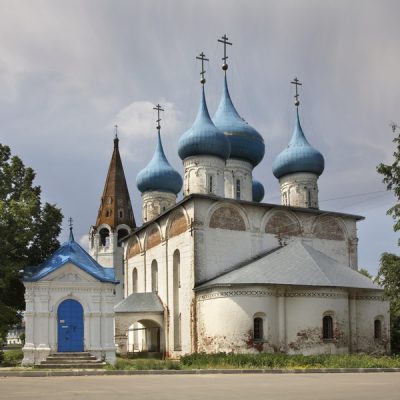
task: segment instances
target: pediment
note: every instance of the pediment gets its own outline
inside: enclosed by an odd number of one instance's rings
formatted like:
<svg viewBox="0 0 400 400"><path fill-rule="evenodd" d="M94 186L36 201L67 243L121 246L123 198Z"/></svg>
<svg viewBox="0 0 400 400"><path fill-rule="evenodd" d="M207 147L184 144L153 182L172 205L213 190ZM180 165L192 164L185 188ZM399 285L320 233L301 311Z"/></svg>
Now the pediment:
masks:
<svg viewBox="0 0 400 400"><path fill-rule="evenodd" d="M99 281L72 263L69 263L62 266L48 275L41 280L44 281L62 282L75 283L95 282Z"/></svg>

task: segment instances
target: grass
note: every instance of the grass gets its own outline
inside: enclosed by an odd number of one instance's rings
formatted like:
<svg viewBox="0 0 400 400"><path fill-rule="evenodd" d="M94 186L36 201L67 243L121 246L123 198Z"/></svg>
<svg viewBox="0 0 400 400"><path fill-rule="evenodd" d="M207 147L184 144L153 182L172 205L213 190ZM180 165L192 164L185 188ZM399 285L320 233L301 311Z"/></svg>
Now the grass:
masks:
<svg viewBox="0 0 400 400"><path fill-rule="evenodd" d="M211 354L200 353L183 356L180 360L183 369L286 369L334 368L400 368L400 356L388 356L352 355L317 355L313 356L295 355L289 355L277 353L243 354L223 353Z"/></svg>
<svg viewBox="0 0 400 400"><path fill-rule="evenodd" d="M3 352L3 361L1 362L1 366L4 367L13 367L20 366L23 357L23 353L21 348L17 349L9 350L7 350Z"/></svg>
<svg viewBox="0 0 400 400"><path fill-rule="evenodd" d="M114 366L107 366L107 369L114 370L177 370L182 369L179 361L168 360L146 359L130 359L118 357L116 363Z"/></svg>
<svg viewBox="0 0 400 400"><path fill-rule="evenodd" d="M118 357L115 366L109 366L108 369L121 370L158 370L162 369L166 370L201 369L302 369L325 368L400 368L400 356L381 356L359 355L317 355L313 356L295 355L288 355L276 353L246 354L220 353L213 354L198 353L184 356L178 361L167 360L135 359L127 359Z"/></svg>
<svg viewBox="0 0 400 400"><path fill-rule="evenodd" d="M325 368L400 368L400 356L377 356L352 354L350 355L318 355L313 356L295 355L289 355L277 353L244 354L224 353L208 354L204 353L197 353L184 356L179 360L135 359L129 359L118 357L115 366L106 366L110 370L172 370L205 369L302 369ZM23 357L22 349L4 351L4 359L0 366L7 367L15 367L19 366Z"/></svg>

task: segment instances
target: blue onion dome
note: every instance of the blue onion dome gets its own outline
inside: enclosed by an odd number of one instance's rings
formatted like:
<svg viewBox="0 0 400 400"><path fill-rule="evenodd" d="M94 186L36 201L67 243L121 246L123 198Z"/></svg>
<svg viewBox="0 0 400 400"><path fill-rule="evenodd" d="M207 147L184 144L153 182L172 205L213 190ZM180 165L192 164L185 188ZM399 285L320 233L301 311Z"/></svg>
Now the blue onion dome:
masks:
<svg viewBox="0 0 400 400"><path fill-rule="evenodd" d="M219 106L213 119L215 126L219 129L224 132L231 145L231 149L230 158L241 159L249 162L254 166L260 163L264 156L265 152L265 146L263 138L257 131L241 118L234 106L231 99L228 88L226 75L225 75L223 91Z"/></svg>
<svg viewBox="0 0 400 400"><path fill-rule="evenodd" d="M136 181L137 186L140 192L156 191L169 192L176 194L181 190L183 183L182 178L178 172L170 165L164 153L160 135L158 131L158 138L156 148L153 157L146 167L139 172Z"/></svg>
<svg viewBox="0 0 400 400"><path fill-rule="evenodd" d="M223 133L215 126L210 117L205 98L204 86L203 85L199 110L196 119L191 128L184 133L179 140L178 145L178 152L181 159L183 160L190 156L201 155L207 155L219 157L225 160L229 157L230 151L230 143Z"/></svg>
<svg viewBox="0 0 400 400"><path fill-rule="evenodd" d="M264 187L261 182L257 181L258 180L253 180L252 185L252 200L255 202L260 202L263 200L265 193Z"/></svg>
<svg viewBox="0 0 400 400"><path fill-rule="evenodd" d="M301 127L298 110L297 109L295 126L292 137L286 149L283 150L276 158L272 166L273 173L277 179L288 174L300 172L306 172L313 173L317 175L321 175L324 169L324 159L321 153L311 146L306 139Z"/></svg>

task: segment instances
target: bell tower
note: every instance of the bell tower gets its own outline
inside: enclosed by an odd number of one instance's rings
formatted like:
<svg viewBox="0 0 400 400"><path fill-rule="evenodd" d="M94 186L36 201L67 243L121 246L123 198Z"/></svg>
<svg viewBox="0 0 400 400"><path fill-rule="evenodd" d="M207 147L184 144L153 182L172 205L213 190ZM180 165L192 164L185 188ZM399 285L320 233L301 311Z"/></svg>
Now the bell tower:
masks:
<svg viewBox="0 0 400 400"><path fill-rule="evenodd" d="M99 264L106 268L115 268L115 278L121 282L117 287L116 301L119 302L123 297L123 248L121 247L120 240L129 234L136 226L129 194L119 151L119 141L117 133L117 125L115 133L113 153L109 167L95 225L91 227L89 235L89 253Z"/></svg>

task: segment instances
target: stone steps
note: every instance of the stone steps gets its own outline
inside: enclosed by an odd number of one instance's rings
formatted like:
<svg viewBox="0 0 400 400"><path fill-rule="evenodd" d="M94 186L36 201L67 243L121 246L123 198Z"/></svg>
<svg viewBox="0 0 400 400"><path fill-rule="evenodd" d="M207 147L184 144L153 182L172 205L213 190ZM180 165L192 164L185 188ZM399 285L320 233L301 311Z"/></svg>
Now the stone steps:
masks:
<svg viewBox="0 0 400 400"><path fill-rule="evenodd" d="M43 362L37 367L50 369L57 368L59 369L64 368L68 369L73 368L88 368L95 369L102 368L107 364L97 359L88 352L66 353L55 353L48 356L45 361L41 361Z"/></svg>

